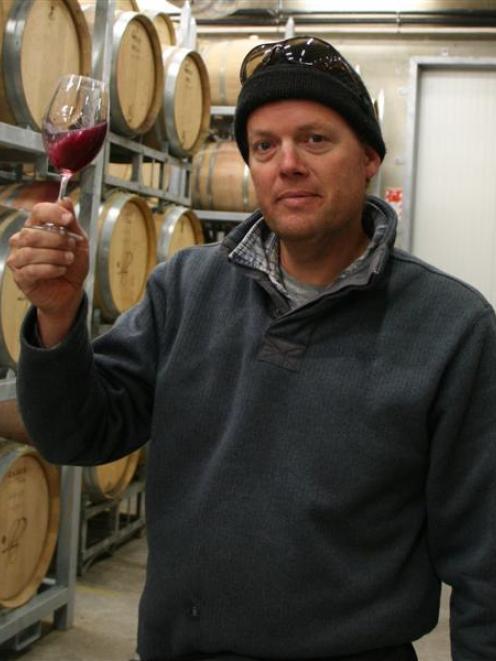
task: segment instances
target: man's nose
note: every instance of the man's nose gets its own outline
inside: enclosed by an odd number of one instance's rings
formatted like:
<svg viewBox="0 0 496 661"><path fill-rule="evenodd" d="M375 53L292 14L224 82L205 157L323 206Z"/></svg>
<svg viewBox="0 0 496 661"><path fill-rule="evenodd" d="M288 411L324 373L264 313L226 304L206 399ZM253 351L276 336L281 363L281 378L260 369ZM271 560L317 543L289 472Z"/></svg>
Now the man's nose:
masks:
<svg viewBox="0 0 496 661"><path fill-rule="evenodd" d="M280 170L282 174L289 175L294 175L305 174L307 170L305 162L299 149L297 144L292 141L283 141L280 150Z"/></svg>

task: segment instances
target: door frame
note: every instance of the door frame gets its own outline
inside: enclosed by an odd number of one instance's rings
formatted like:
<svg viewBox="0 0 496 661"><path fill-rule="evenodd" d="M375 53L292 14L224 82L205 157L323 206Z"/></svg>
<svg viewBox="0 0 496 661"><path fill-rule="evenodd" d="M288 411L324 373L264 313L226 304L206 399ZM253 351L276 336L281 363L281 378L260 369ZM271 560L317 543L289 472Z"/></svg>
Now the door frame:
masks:
<svg viewBox="0 0 496 661"><path fill-rule="evenodd" d="M409 74L406 137L406 157L405 180L403 200L402 229L406 250L413 252L413 227L415 207L414 193L416 186L416 172L418 149L418 112L420 101L420 83L422 73L430 69L463 70L483 69L496 71L496 58L437 56L439 57L410 57Z"/></svg>

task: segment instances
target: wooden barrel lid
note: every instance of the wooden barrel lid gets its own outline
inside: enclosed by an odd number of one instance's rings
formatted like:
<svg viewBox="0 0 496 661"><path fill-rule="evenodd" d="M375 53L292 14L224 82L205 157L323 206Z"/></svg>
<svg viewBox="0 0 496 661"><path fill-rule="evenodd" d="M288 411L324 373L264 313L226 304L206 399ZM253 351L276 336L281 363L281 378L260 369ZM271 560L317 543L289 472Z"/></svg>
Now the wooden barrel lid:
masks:
<svg viewBox="0 0 496 661"><path fill-rule="evenodd" d="M155 265L156 245L155 227L151 210L144 198L117 190L112 192L102 206L99 215L99 237L96 261L95 304L101 311L103 318L110 321L140 300L144 292L148 275Z"/></svg>
<svg viewBox="0 0 496 661"><path fill-rule="evenodd" d="M31 447L7 441L0 441L0 604L5 607L17 607L27 602L35 593L46 573L54 551L58 529L60 511L59 490L59 478L57 469L43 461L36 451Z"/></svg>
<svg viewBox="0 0 496 661"><path fill-rule="evenodd" d="M134 452L118 460L97 466L83 468L83 490L92 500L97 502L108 499L115 499L120 497L128 486L135 474L140 459L141 449Z"/></svg>
<svg viewBox="0 0 496 661"><path fill-rule="evenodd" d="M205 65L199 53L190 49L178 47L166 47L162 52L165 80L163 90L162 108L152 129L145 137L146 144L160 150L167 141L171 153L181 158L190 156L198 149L207 137L210 123L210 89L208 75Z"/></svg>
<svg viewBox="0 0 496 661"><path fill-rule="evenodd" d="M161 46L157 31L153 23L146 15L133 12L123 12L116 15L113 31L112 68L110 84L111 110L111 125L114 130L125 135L132 136L146 132L154 123L161 107L161 91L163 87L163 66L161 60Z"/></svg>
<svg viewBox="0 0 496 661"><path fill-rule="evenodd" d="M234 141L223 141L205 144L200 151L195 154L192 165L192 182L191 187L194 208L212 209L230 211L254 211L257 205L255 190L248 167L242 158Z"/></svg>
<svg viewBox="0 0 496 661"><path fill-rule="evenodd" d="M0 82L0 120L10 123L15 123L39 130L49 102L59 79L63 74L75 73L89 76L91 69L91 40L86 20L77 0L50 0L50 2L39 2L30 0L13 4L8 16L8 27L0 25L0 30L3 34L3 75Z"/></svg>
<svg viewBox="0 0 496 661"><path fill-rule="evenodd" d="M154 214L157 236L157 261L164 261L180 250L185 248L204 243L204 236L202 226L198 217L193 210L183 206L170 205L165 208L163 212Z"/></svg>
<svg viewBox="0 0 496 661"><path fill-rule="evenodd" d="M12 235L21 229L27 216L24 212L0 205L0 366L15 367L19 356L20 348L20 340L19 336L22 323L30 304L26 297L15 284L12 273L6 265L7 258L9 251L9 240Z"/></svg>

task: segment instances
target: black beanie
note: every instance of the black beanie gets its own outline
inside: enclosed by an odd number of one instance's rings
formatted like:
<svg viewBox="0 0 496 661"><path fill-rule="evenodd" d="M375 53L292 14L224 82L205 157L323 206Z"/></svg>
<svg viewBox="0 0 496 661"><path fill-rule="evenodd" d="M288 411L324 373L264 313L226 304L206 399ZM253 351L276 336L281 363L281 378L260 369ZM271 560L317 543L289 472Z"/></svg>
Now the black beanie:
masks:
<svg viewBox="0 0 496 661"><path fill-rule="evenodd" d="M381 131L371 99L359 75L348 65L348 78L342 75L338 68L336 72L330 71L322 71L312 66L297 64L278 63L259 69L245 81L238 98L234 120L234 135L244 160L248 163L247 122L249 115L258 107L273 101L293 99L311 100L330 107L343 117L363 142L373 148L383 161L386 151Z"/></svg>

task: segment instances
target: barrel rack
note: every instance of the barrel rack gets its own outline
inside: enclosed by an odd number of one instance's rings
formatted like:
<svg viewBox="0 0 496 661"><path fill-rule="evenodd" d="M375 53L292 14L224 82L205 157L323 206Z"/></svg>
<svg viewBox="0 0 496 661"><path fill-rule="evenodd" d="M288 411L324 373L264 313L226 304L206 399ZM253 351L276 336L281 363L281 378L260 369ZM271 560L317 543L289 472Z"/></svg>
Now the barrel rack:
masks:
<svg viewBox="0 0 496 661"><path fill-rule="evenodd" d="M16 609L0 609L0 650L6 648L18 651L24 649L41 635L41 620L53 614L55 628L66 629L72 625L74 614L74 602L78 527L81 484L81 468L63 467L61 473L60 497L61 501L61 516L53 575L45 577L38 592L29 602ZM0 144L6 147L24 150L41 158L45 154L40 134L34 131L0 123ZM0 382L0 401L14 400L16 396L16 380L13 372L9 371ZM87 194L96 183L94 165L87 174L84 186ZM92 205L91 200L85 199L85 217L91 221Z"/></svg>
<svg viewBox="0 0 496 661"><path fill-rule="evenodd" d="M79 544L77 569L78 575L82 576L96 559L110 555L124 542L142 534L145 526L144 505L144 495L145 485L144 476L138 473L135 479L131 482L122 496L114 500L98 503L93 503L83 494L81 507Z"/></svg>
<svg viewBox="0 0 496 661"><path fill-rule="evenodd" d="M41 636L41 621L53 616L54 628L69 629L74 622L76 576L105 548L110 549L128 537L139 533L144 526L144 507L142 501L144 482L142 477L131 483L125 493L115 504L115 513L128 499L137 498L136 503L124 526L117 522L109 535L100 541L97 549L88 549L86 555L79 552L79 533L85 534L84 523L96 513L82 496L82 468L64 466L61 470L60 498L61 504L60 522L57 545L51 569L40 586L37 594L22 606L11 609L0 608L0 657L3 650L22 651ZM80 176L80 222L90 238L90 269L86 284L86 292L89 300L88 327L94 328L93 296L98 214L104 186L117 187L164 201L191 206L191 197L189 192L190 162L170 156L166 143L161 151L154 150L136 141L110 132L103 150L93 164L85 169ZM116 0L96 0L93 50L100 53L100 57L93 57L93 76L108 81L110 77L112 49L112 27ZM27 152L30 156L26 160L35 160L37 173L48 178L53 176L49 171L40 132L0 122L0 144L3 149ZM141 177L141 167L144 160L171 165L171 181L168 192L144 186ZM132 175L130 182L107 175L107 165L111 155L127 152L127 161L131 151ZM0 403L16 400L16 378L14 369L0 368ZM22 176L10 171L1 175L5 180L16 181ZM114 516L122 517L121 512Z"/></svg>
<svg viewBox="0 0 496 661"><path fill-rule="evenodd" d="M64 466L61 470L60 498L61 504L60 523L52 576L45 577L36 595L25 604L17 608L0 610L0 649L19 651L27 647L41 636L41 621L52 615L55 628L66 629L72 626L74 619L75 590L81 490L81 468ZM80 215L81 221L90 238L95 237L101 190L103 159L101 155L81 176L81 198ZM4 147L29 152L46 171L46 160L41 135L31 129L0 123L0 143ZM100 18L99 26L95 32L95 47L102 45L104 52L99 71L93 70L94 76L108 79L110 71L110 36L111 22L108 17L113 16L114 0L110 0L107 7L104 0L97 0L96 12ZM5 378L0 381L0 401L12 400L16 398L15 374L9 370ZM95 242L90 240L90 263L94 264L96 249ZM91 303L93 282L88 282L87 291Z"/></svg>

